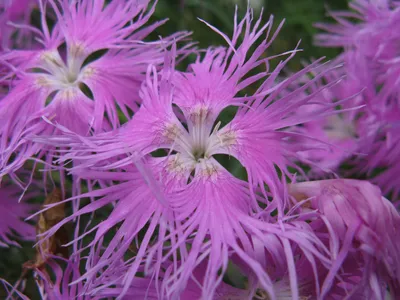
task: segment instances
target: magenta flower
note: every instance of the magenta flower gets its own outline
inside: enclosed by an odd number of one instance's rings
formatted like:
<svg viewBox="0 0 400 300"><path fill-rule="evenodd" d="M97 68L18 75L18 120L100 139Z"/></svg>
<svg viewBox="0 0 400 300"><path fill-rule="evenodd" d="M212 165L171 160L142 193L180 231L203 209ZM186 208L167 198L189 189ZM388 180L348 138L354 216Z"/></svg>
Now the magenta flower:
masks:
<svg viewBox="0 0 400 300"><path fill-rule="evenodd" d="M264 38L271 30L272 20L261 27L261 17L252 25L252 12L248 11L243 20L236 22L232 39L221 33L229 44L229 48L209 48L185 73L174 70L175 47L167 53L163 70L158 73L154 67L149 67L146 79L141 90L141 106L129 122L116 131L97 134L91 137L80 136L61 125L56 126L65 133L54 138L37 137L37 141L54 143L71 148L61 154L60 162L74 161L71 173L77 178L87 179L99 183L101 188L70 199L82 199L89 196L94 201L75 212L49 231L48 235L53 234L59 227L80 215L94 212L107 204L114 204L114 209L108 218L82 235L95 231L97 235L89 245L90 251L86 272L81 278L85 283L87 293L106 288L105 284L123 283L120 299L127 293L131 284L141 271L148 276L158 278L165 272L158 285L160 297L176 299L184 292L192 275L198 264L208 261L202 285L202 298L212 299L220 285L232 253L239 257L256 276L255 284L263 289L274 300L277 296L267 271L257 259L264 251L272 254L271 264L282 266L288 264L291 292L298 295L292 246L304 252L313 263L317 260L326 267L330 265L327 249L316 237L309 228L282 221L286 203L283 199L285 191L285 175L289 176L288 166L295 166L292 160L299 159L298 152L308 148L291 140L299 134L282 130L330 113L332 105L327 105L318 110L300 115L293 114L301 106L312 101L315 94L299 97L314 81L308 82L294 91L281 96L282 90L312 69L314 64L277 84L276 79L283 67L296 51L290 51L287 59L279 63L275 70L268 70L268 58L261 57L272 41ZM236 179L217 161L216 154L234 156L246 169L249 181ZM238 112L231 122L222 127L217 116L228 106L238 106ZM252 95L242 97L238 95L243 88L262 82ZM121 269L120 262L124 260L127 271L112 282L107 279ZM118 226L110 243L103 242L104 236ZM138 252L131 258L126 258L133 242ZM266 64L267 70L249 74ZM269 215L275 210L279 211L277 218ZM266 211L260 205L261 201L269 207ZM173 261L165 270L163 263ZM257 43L254 52L249 49ZM283 173L279 177L276 167ZM245 34L240 43L240 34ZM267 200L271 194L274 200Z"/></svg>
<svg viewBox="0 0 400 300"><path fill-rule="evenodd" d="M338 85L345 90L352 90L356 87L363 90L357 98L361 98L359 104L366 105L362 110L351 114L351 127L357 137L343 142L337 142L332 139L325 140L327 142L354 152L358 156L349 161L354 167L353 172L364 173L375 183L379 185L385 194L392 193L390 198L397 199L400 193L398 175L400 153L397 149L400 144L400 136L397 132L399 121L399 103L398 80L400 73L400 67L398 55L398 47L400 39L399 31L392 29L400 26L400 5L394 1L375 1L358 0L349 4L356 12L336 12L331 14L339 24L331 25L319 25L329 33L317 35L317 43L327 47L336 46L344 47L346 51L339 59L344 58L346 79ZM305 131L313 136L323 140L318 132L323 131L325 124L317 123L315 127ZM336 156L332 159L325 157L327 162L339 166L344 158ZM336 122L337 128L349 128L348 121L343 119ZM310 159L323 156L312 152L303 154ZM353 18L359 19L361 22L352 22Z"/></svg>
<svg viewBox="0 0 400 300"><path fill-rule="evenodd" d="M26 199L29 198L30 194L26 194L22 201L18 202L20 191L17 187L3 183L0 189L0 247L7 247L10 245L18 246L18 244L15 240L16 238L29 241L34 241L36 235L34 226L24 221L27 217L37 209L37 206L26 202Z"/></svg>
<svg viewBox="0 0 400 300"><path fill-rule="evenodd" d="M49 258L44 267L36 269L35 272L37 277L36 282L39 290L40 296L44 299L54 300L59 299L74 299L77 297L82 300L90 298L81 295L82 288L82 284L80 283L73 285L69 284L80 276L79 265L78 261L64 259L57 257ZM95 297L89 299L100 299Z"/></svg>
<svg viewBox="0 0 400 300"><path fill-rule="evenodd" d="M119 295L123 287L117 282L111 287L102 289L91 295L84 295L82 282L74 283L80 276L79 263L78 258L68 260L60 257L53 257L47 262L45 267L41 268L35 270L36 276L36 283L38 287L40 295L43 299L55 300L62 299L113 299ZM145 299L152 300L160 300L154 279L136 277L126 293L124 299L139 300ZM202 292L199 284L203 279L204 273L206 270L206 264L201 264L196 269L193 276L190 280L187 287L183 292L181 296L182 299L200 299ZM216 292L215 299L219 300L228 299L244 299L249 297L249 291L236 288L225 283L222 283ZM12 291L23 299L29 299L18 290ZM114 278L109 278L112 282ZM11 291L8 296L12 296Z"/></svg>
<svg viewBox="0 0 400 300"><path fill-rule="evenodd" d="M143 299L156 300L160 299L158 291L154 279L148 278L142 278L136 277L129 288L124 297L124 299L135 299L139 300ZM206 271L207 263L204 262L197 266L193 273L193 277L189 279L187 286L180 296L181 299L200 299L202 295L201 283L204 279L204 275ZM213 299L220 300L227 299L244 299L249 298L250 294L249 291L243 289L239 289L222 282L217 289ZM114 287L105 288L95 292L93 295L99 297L118 297L124 287L117 281L113 286ZM162 280L161 276L160 280Z"/></svg>
<svg viewBox="0 0 400 300"><path fill-rule="evenodd" d="M376 87L372 73L365 70L367 66L364 58L360 57L356 51L347 51L330 64L343 66L324 75L323 80L329 85L314 99L314 104L302 107L297 113L302 114L303 110L313 112L327 105L335 104L341 109L335 113L322 118L317 118L296 128L297 132L315 139L318 143L325 142L328 148L306 150L301 153L302 158L313 163L311 172L307 176L312 177L321 177L326 176L328 171L339 173L339 168L345 161L354 164L353 157L364 157L373 151L374 145L383 123L374 112L375 108L380 106L377 102L381 96L375 91ZM310 92L325 85L321 82L317 82ZM338 108L332 108L333 112Z"/></svg>
<svg viewBox="0 0 400 300"><path fill-rule="evenodd" d="M2 78L2 84L10 88L0 103L0 168L0 176L16 170L33 154L43 155L48 150L27 140L31 135L53 134L54 128L42 120L42 116L51 119L75 132L84 135L92 131L100 131L119 126L119 110L129 118L129 109L135 111L138 105L138 91L149 63L159 66L163 59L162 50L174 39L180 40L187 34L178 32L168 40L150 43L141 42L144 38L164 21L145 26L154 10L154 4L148 9L148 1L113 1L109 3L95 0L71 2L67 0L58 1L39 1L40 6L42 29L28 27L42 45L38 50L11 50L0 54L0 63L9 70ZM48 9L54 11L57 20L52 31L48 27L46 19Z"/></svg>
<svg viewBox="0 0 400 300"><path fill-rule="evenodd" d="M317 209L321 216L310 224L318 235L329 245L333 263L323 281L321 292L321 298L330 294L332 289L336 294L341 289L347 296L353 293L361 293L365 299L384 299L386 292L389 291L395 299L400 291L400 241L399 237L400 231L400 216L394 207L387 199L383 198L379 189L368 182L348 179L331 180L297 183L289 186L290 194L299 201L308 199L312 208Z"/></svg>
<svg viewBox="0 0 400 300"><path fill-rule="evenodd" d="M379 81L381 84L381 88L374 102L370 104L373 109L377 124L380 124L376 137L367 156L360 159L361 170L366 171L372 181L380 186L385 194L390 194L392 200L398 199L400 195L400 180L396 174L400 169L399 158L400 160L400 150L399 152L400 140L399 128L400 122L400 104L399 97L398 80L400 73L400 67L399 58L398 57L382 62L387 68L386 73L379 75Z"/></svg>
<svg viewBox="0 0 400 300"><path fill-rule="evenodd" d="M25 31L22 27L28 24L31 13L34 7L38 0L4 0L0 2L0 50L7 49L11 48L15 43L20 46L29 38ZM21 27L17 37L12 39L11 36L16 31L16 27ZM13 27L9 24L7 24L12 22L20 24Z"/></svg>
<svg viewBox="0 0 400 300"><path fill-rule="evenodd" d="M317 34L316 39L317 45L328 47L340 47L348 49L355 49L361 54L371 60L372 63L380 59L390 58L397 53L399 33L395 28L399 25L400 19L400 8L396 1L388 0L352 0L349 5L353 11L344 11L330 12L330 16L336 20L337 24L316 24L317 27L327 31L327 33Z"/></svg>
<svg viewBox="0 0 400 300"><path fill-rule="evenodd" d="M387 194L391 193L391 199L396 200L400 197L400 180L396 174L400 169L400 165L399 161L400 157L400 150L399 152L400 142L399 125L400 120L397 114L396 118L399 120L391 120L388 116L382 120L386 122L386 126L382 128L381 133L376 140L373 149L369 155L360 162L364 164L364 170L368 170L368 175L372 177L372 181L382 188L383 192ZM377 175L373 176L373 173L379 168L382 170ZM389 112L394 115L399 113L398 109Z"/></svg>

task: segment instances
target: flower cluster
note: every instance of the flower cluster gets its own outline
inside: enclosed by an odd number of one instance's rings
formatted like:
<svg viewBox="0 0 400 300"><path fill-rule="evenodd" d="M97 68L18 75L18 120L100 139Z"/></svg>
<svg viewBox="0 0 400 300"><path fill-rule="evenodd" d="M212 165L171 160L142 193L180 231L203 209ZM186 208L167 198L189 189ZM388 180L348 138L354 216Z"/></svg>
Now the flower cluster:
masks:
<svg viewBox="0 0 400 300"><path fill-rule="evenodd" d="M160 42L146 43L140 42L163 22L145 26L154 9L154 5L148 9L149 1L115 1L107 5L102 1L81 1L74 3L67 0L56 2L50 1L39 1L41 18L40 29L27 25L38 44L30 49L13 49L3 52L0 57L1 68L4 72L1 85L6 88L5 94L0 104L0 134L2 138L0 163L1 169L0 176L17 171L31 155L42 157L51 149L28 141L28 137L34 135L56 134L55 129L42 119L46 117L82 135L118 127L120 123L119 112L128 117L129 111L136 111L140 100L138 96L139 87L149 64L159 67L163 59L162 51L169 43L184 38L187 33L178 33ZM49 28L47 21L47 13L57 18L53 28ZM51 163L51 155L46 155L46 160ZM18 0L15 5L21 5Z"/></svg>
<svg viewBox="0 0 400 300"><path fill-rule="evenodd" d="M339 172L339 167L345 162L348 166L352 166L352 172L346 172L342 175L358 173L363 173L374 182L383 189L384 193L392 193L393 199L398 199L400 182L396 174L400 170L399 155L400 136L398 132L398 127L400 123L399 96L397 85L399 73L399 52L400 34L396 29L400 23L400 6L396 1L355 0L350 3L351 11L330 12L330 15L336 20L338 24L317 24L317 27L327 31L316 36L316 44L326 47L341 47L344 51L334 62L344 64L344 68L340 71L330 74L325 81L342 81L322 94L321 103L327 102L337 102L342 99L353 96L352 100L343 104L345 109L350 102L363 107L357 110L353 110L322 120L316 121L314 125L300 129L302 133L321 139L334 146L330 156L308 152L305 156L332 168ZM343 155L342 147L349 151Z"/></svg>
<svg viewBox="0 0 400 300"><path fill-rule="evenodd" d="M355 16L349 13L333 14L344 26L324 26L331 34L320 35L319 42L327 46L346 46L347 51L331 63L316 61L297 72L284 76L287 63L297 54L298 48L278 55L266 56L284 23L274 29L273 18L256 17L249 7L242 19L235 13L232 34L228 35L201 19L211 33L220 35L226 43L225 47L195 48L184 31L151 42L150 37L163 22L148 23L157 3L149 0L39 0L32 6L41 19L37 25L23 17L24 24L11 24L16 32L23 30L32 44L22 46L10 37L0 55L2 97L0 101L0 175L3 180L0 193L6 201L5 222L24 239L34 238L33 226L20 220L36 210L28 219L39 217L36 228L37 250L36 260L24 266L34 271L41 299L346 299L380 299L400 297L400 216L393 204L383 196L380 189L367 181L348 179L309 181L310 177L339 172L344 161L357 157L353 163L372 172L383 165L388 168L376 178L378 183L395 169L398 156L396 133L396 41L394 33L389 43L378 34L363 36L363 30L390 28L396 17L397 7L358 0L354 6L365 18L365 23L354 25L342 18ZM54 191L45 197L40 193L33 198L46 198L41 209L11 198L22 187L24 197L32 198L28 188L38 183L45 192L53 185ZM20 279L13 288L6 284L9 295L25 298ZM0 239L9 244L9 230L0 222ZM7 18L18 1L11 1L2 15ZM371 54L362 47L376 44L382 48ZM391 191L399 189L394 179L385 181ZM193 60L185 66L182 59L190 56ZM28 181L21 182L20 173L27 174ZM230 120L226 118L227 110L235 112ZM42 180L36 179L42 170Z"/></svg>

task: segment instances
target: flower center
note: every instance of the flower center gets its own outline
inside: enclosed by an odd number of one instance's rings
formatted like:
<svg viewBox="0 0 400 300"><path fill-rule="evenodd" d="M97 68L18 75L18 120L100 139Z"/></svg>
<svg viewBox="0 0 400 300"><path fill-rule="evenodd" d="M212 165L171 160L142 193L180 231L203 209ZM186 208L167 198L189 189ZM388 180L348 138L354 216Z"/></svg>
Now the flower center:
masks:
<svg viewBox="0 0 400 300"><path fill-rule="evenodd" d="M173 123L167 126L163 134L171 145L170 150L175 150L178 154L170 156L168 165L171 171L188 174L194 170L196 174L200 173L208 176L214 174L219 168L216 160L212 157L214 154L225 153L221 148L228 147L236 142L234 133L226 130L222 132L219 128L221 123L219 121L214 127L213 125L215 118L209 108L201 105L190 110L186 115L187 130L180 124Z"/></svg>
<svg viewBox="0 0 400 300"><path fill-rule="evenodd" d="M203 148L196 148L192 150L192 155L193 155L196 162L199 162L200 159L204 159L205 157L205 149Z"/></svg>
<svg viewBox="0 0 400 300"><path fill-rule="evenodd" d="M325 131L325 132L329 138L334 139L341 140L352 139L357 136L356 129L352 123L347 122L347 121L342 119L339 115L333 115L328 118L327 123L324 127Z"/></svg>
<svg viewBox="0 0 400 300"><path fill-rule="evenodd" d="M80 68L74 67L74 62L70 63L70 60L67 61L67 64L65 64L60 55L58 51L54 51L46 53L42 56L42 63L41 68L42 68L49 73L48 79L52 79L52 83L60 88L67 86L71 87L72 86L76 86L76 82L80 74Z"/></svg>
<svg viewBox="0 0 400 300"><path fill-rule="evenodd" d="M61 94L67 97L72 97L77 94L72 90L80 89L85 95L88 91L82 90L82 84L86 88L88 87L82 82L86 77L91 75L92 71L92 67L82 67L87 55L85 55L84 48L78 45L68 47L66 54L66 61L63 60L58 49L45 52L41 55L37 67L32 69L33 73L37 74L37 84L42 87L50 88L51 90L56 92L61 91L65 91Z"/></svg>

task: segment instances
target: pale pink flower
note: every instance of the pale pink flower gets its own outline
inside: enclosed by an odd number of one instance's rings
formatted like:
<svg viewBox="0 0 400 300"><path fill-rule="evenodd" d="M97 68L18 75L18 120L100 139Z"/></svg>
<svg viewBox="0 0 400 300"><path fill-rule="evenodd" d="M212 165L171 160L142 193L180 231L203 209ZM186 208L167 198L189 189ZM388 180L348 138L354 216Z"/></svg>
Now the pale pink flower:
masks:
<svg viewBox="0 0 400 300"><path fill-rule="evenodd" d="M388 290L395 299L400 291L400 216L393 205L381 195L379 188L365 181L346 179L337 179L333 180L315 181L292 184L289 188L290 195L300 201L306 200L309 204L305 206L315 209L320 213L320 217L313 220L310 225L321 239L329 246L333 263L329 269L326 276L322 279L321 298L330 294L332 289L334 293L338 293L340 289L348 295L355 293L361 294L365 299L384 299Z"/></svg>
<svg viewBox="0 0 400 300"><path fill-rule="evenodd" d="M296 128L297 132L314 139L319 143L324 142L327 147L308 150L301 153L302 158L311 162L312 169L307 175L311 177L324 177L330 172L340 173L340 167L345 163L356 165L354 158L363 158L373 151L374 144L384 124L376 114L376 109L379 105L380 96L377 92L373 74L366 70L367 65L364 58L354 51L347 51L334 60L331 64L341 66L324 75L321 82L317 82L308 93L325 85L325 89L315 97L313 104L303 106L296 112L301 115L304 110L310 112L316 111L322 107L335 104L331 109L338 113L329 115L323 118L317 118Z"/></svg>
<svg viewBox="0 0 400 300"><path fill-rule="evenodd" d="M37 209L37 205L30 204L25 200L30 199L31 193L27 193L23 199L19 203L20 192L19 188L4 182L0 188L0 247L7 247L10 245L18 246L16 239L31 241L35 241L35 226L24 221L24 220Z"/></svg>
<svg viewBox="0 0 400 300"><path fill-rule="evenodd" d="M317 35L317 44L329 47L344 47L345 53L340 57L345 63L344 81L337 86L342 86L346 90L352 90L356 87L362 90L357 98L361 98L361 104L366 106L360 111L353 113L350 129L353 127L354 137L343 142L337 142L332 139L326 140L337 147L341 147L357 155L347 161L354 169L349 173L354 175L354 170L367 175L371 180L382 188L384 193L394 199L398 199L400 182L397 175L400 167L399 163L400 153L397 149L400 144L400 136L398 132L400 117L399 91L398 89L400 70L399 56L400 34L397 29L400 24L400 6L398 1L382 0L355 0L350 3L351 11L332 12L331 14L338 24L321 24L317 26L329 32ZM325 161L339 168L345 157L336 156L331 159L325 156ZM348 128L348 120L337 120L337 128ZM317 123L315 127L319 131L323 130L324 124ZM313 137L318 137L318 133L310 131ZM312 157L314 153L307 153L304 155Z"/></svg>
<svg viewBox="0 0 400 300"><path fill-rule="evenodd" d="M326 248L309 229L282 221L285 206L285 176L290 176L287 166L295 166L292 160L299 158L297 152L308 148L299 142L294 143L292 137L300 135L283 129L332 113L330 104L319 110L298 115L293 114L300 106L312 101L315 94L299 97L314 80L281 97L281 91L312 69L313 65L280 82L276 80L282 69L296 51L288 52L289 56L273 70L269 69L268 59L262 56L275 36L268 40L273 20L261 26L261 17L253 22L253 14L249 10L242 21L235 23L233 38L220 33L228 44L228 48L210 48L192 64L186 72L179 72L174 69L175 48L167 52L163 70L159 72L151 65L141 91L142 104L131 120L116 131L86 137L80 136L60 124L56 127L65 134L50 139L44 136L35 139L44 143L54 143L71 148L62 153L59 162L75 162L71 172L75 177L97 182L102 187L69 200L91 197L94 201L75 212L49 231L49 236L64 224L83 214L92 213L106 205L115 204L110 216L80 237L95 231L96 235L91 244L86 273L81 276L90 294L93 282L100 290L109 276L117 271L131 244L135 243L138 250L135 256L125 261L126 274L118 280L124 286L119 297L123 297L140 271L157 278L164 272L163 280L158 284L160 296L175 299L184 292L192 275L198 264L208 261L202 285L202 298L212 299L220 285L230 257L233 253L242 259L257 277L257 283L275 300L277 296L272 280L257 259L260 252L274 253L271 264L288 265L291 290L294 296L298 295L292 250L292 246L305 253L310 261L317 260L326 267L330 265ZM230 155L237 158L247 171L249 181L238 180L215 159L216 154ZM232 121L222 127L217 116L228 106L239 106L238 111ZM258 82L262 84L250 96L238 96L243 89ZM118 228L109 244L103 241L105 235L118 224ZM267 69L248 75L253 70L266 65ZM165 270L162 265L169 260L173 262ZM267 206L267 211L260 205L261 201ZM278 217L270 216L277 209ZM256 42L254 53L249 51ZM284 174L279 177L276 167ZM272 201L267 200L270 195L274 197Z"/></svg>
<svg viewBox="0 0 400 300"><path fill-rule="evenodd" d="M335 20L337 24L323 24L319 23L315 26L328 32L316 35L316 44L320 46L329 47L341 47L347 49L355 49L361 54L369 59L371 67L377 60L393 57L398 51L399 39L400 34L397 29L400 21L400 7L396 1L390 0L354 0L349 3L350 11L337 11L329 12L330 16Z"/></svg>
<svg viewBox="0 0 400 300"><path fill-rule="evenodd" d="M40 295L42 299L56 300L78 299L84 300L85 299L101 299L98 297L94 297L82 296L82 283L71 285L69 284L80 277L79 261L73 260L68 260L63 258L56 257L48 259L43 267L35 269L36 282Z"/></svg>
<svg viewBox="0 0 400 300"><path fill-rule="evenodd" d="M31 135L54 134L54 127L43 121L41 117L46 117L63 125L75 132L84 135L92 131L108 130L119 126L119 111L129 119L129 110L137 110L139 98L138 91L149 63L159 66L163 60L162 50L173 40L181 40L187 33L176 33L167 40L145 43L143 39L164 21L145 26L155 8L155 3L145 0L113 1L109 3L104 0L74 1L65 0L53 1L40 0L41 28L28 27L41 45L40 49L28 50L11 50L0 54L0 64L9 70L1 79L1 85L9 87L0 103L0 177L21 167L25 161L35 154L41 157L49 149L27 140ZM50 9L57 17L52 31L48 27L46 18ZM47 156L46 160L51 161L51 156Z"/></svg>
<svg viewBox="0 0 400 300"><path fill-rule="evenodd" d="M382 120L387 123L382 129L373 146L373 151L366 157L359 162L364 167L361 169L368 171L367 174L372 177L371 180L382 188L383 192L388 195L394 200L398 199L400 195L400 180L397 174L400 169L400 165L399 161L400 157L400 153L399 149L400 145L400 136L399 131L400 119L391 122L389 117ZM400 110L393 110L391 113L399 114Z"/></svg>
<svg viewBox="0 0 400 300"><path fill-rule="evenodd" d="M39 2L36 0L2 0L0 3L0 50L8 49L13 47L15 45L22 46L26 40L30 38L25 29L24 30L24 26L29 24L31 13L35 6ZM15 38L11 36L17 32L19 32ZM19 27L20 30L15 30ZM14 25L11 23L18 23Z"/></svg>
<svg viewBox="0 0 400 300"><path fill-rule="evenodd" d="M374 102L370 104L376 117L376 124L381 124L376 131L376 137L371 146L371 149L366 157L361 157L359 164L361 170L366 171L368 176L370 176L372 181L380 186L385 194L390 195L390 199L397 200L400 195L400 180L397 174L400 169L400 149L400 136L399 132L400 124L400 91L398 87L400 72L400 60L398 57L385 61L383 65L387 66L387 71L379 76L379 82L382 84L380 90Z"/></svg>

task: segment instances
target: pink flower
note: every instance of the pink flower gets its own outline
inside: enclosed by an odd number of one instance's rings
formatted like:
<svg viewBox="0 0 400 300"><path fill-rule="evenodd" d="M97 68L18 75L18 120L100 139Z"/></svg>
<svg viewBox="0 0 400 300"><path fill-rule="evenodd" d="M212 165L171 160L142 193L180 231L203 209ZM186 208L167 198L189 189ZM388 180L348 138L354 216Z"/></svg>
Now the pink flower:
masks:
<svg viewBox="0 0 400 300"><path fill-rule="evenodd" d="M368 170L368 175L372 177L372 181L382 188L383 192L386 194L390 194L390 198L394 200L398 200L400 193L400 180L397 175L397 173L400 169L400 162L399 164L400 152L399 150L400 144L399 124L400 120L390 122L390 118L384 118L383 121L386 121L386 125L382 129L374 144L373 151L360 162L364 164L364 170ZM397 112L395 110L390 113ZM372 173L378 173L376 175Z"/></svg>
<svg viewBox="0 0 400 300"><path fill-rule="evenodd" d="M176 299L184 292L195 269L201 262L208 261L202 285L202 298L212 299L220 285L230 257L235 253L256 274L257 282L273 299L277 298L272 280L257 258L262 253L272 253L271 264L288 265L291 291L298 295L292 246L307 254L308 259L328 266L327 249L307 227L283 222L285 185L285 176L290 174L288 168L299 151L307 148L299 143L291 143L291 137L299 135L283 129L308 121L331 110L330 104L315 112L298 115L293 114L300 106L312 101L314 93L305 98L300 96L313 82L312 80L288 94L280 96L283 89L312 69L313 65L278 83L276 79L282 69L296 51L290 51L287 59L279 63L275 71L268 68L269 58L261 57L272 42L263 37L271 32L272 20L261 27L261 17L252 24L252 12L248 11L243 20L236 22L232 39L221 33L228 44L228 48L211 48L184 72L174 71L175 48L167 52L163 70L159 72L151 65L141 91L141 106L129 122L117 130L84 138L61 125L56 126L65 134L50 139L44 136L35 139L44 143L54 142L70 148L62 153L59 162L74 161L71 173L77 178L87 179L99 184L101 188L70 199L92 198L92 202L75 212L49 231L48 235L53 234L59 227L80 215L94 212L104 206L113 204L114 208L108 218L79 237L95 231L97 235L88 246L90 250L86 273L81 276L89 293L93 284L100 289L105 280L121 268L120 263L125 259L126 272L119 280L123 285L119 299L123 297L139 272L158 278L165 272L162 282L158 284L161 297ZM217 161L215 154L232 155L245 167L250 181L238 180ZM228 106L238 106L238 112L231 122L222 127L217 116ZM245 88L258 82L261 86L255 88L255 93L246 97L237 94ZM104 236L119 224L110 243L103 242ZM126 258L131 243L137 247L137 253L131 258ZM267 70L249 75L250 71L267 64ZM172 262L165 271L163 264L168 261ZM276 167L284 174L281 178L278 174ZM253 53L249 49L258 42ZM260 206L261 201L267 206L267 210ZM270 216L277 209L278 217ZM274 196L272 201L267 200L270 195ZM240 34L245 34L240 43Z"/></svg>
<svg viewBox="0 0 400 300"><path fill-rule="evenodd" d="M400 71L400 61L398 57L382 62L387 68L386 73L380 74L378 83L381 83L381 89L372 105L376 119L376 123L380 125L370 151L366 157L361 157L359 164L362 166L362 170L367 172L368 176L370 176L372 181L380 186L385 194L390 195L390 199L397 200L400 195L400 181L397 173L400 169L400 165L399 161L400 157L400 136L399 132L400 120L400 111L399 90L398 86Z"/></svg>
<svg viewBox="0 0 400 300"><path fill-rule="evenodd" d="M81 282L75 282L80 276L80 272L79 265L83 262L77 257L68 260L60 257L54 257L48 260L45 267L35 270L36 282L40 294L42 298L52 300L77 298L78 299L108 299L118 297L122 288L121 282L116 281L113 285L108 282L104 282L109 286L90 295L85 293ZM160 299L156 288L154 279L145 277L145 278L136 277L132 283L123 299L140 300L144 299L155 300ZM206 270L206 264L201 264L196 269L193 276L190 280L187 287L183 292L181 296L182 299L199 299L202 293L200 283L203 279L204 273ZM214 299L221 300L228 298L231 299L244 299L250 295L248 291L235 288L223 282L217 291ZM29 299L18 290L12 291L17 294L23 299ZM116 272L113 277L108 279L113 282L118 276Z"/></svg>
<svg viewBox="0 0 400 300"><path fill-rule="evenodd" d="M87 299L100 299L97 297L91 298L81 295L82 291L82 283L71 285L69 284L80 276L79 261L75 260L68 260L57 257L53 258L49 258L44 267L36 269L35 272L37 277L36 282L39 290L40 296L44 299L54 300L59 299L74 299L77 297L82 300Z"/></svg>
<svg viewBox="0 0 400 300"><path fill-rule="evenodd" d="M142 278L136 277L129 288L123 299L138 299L136 300L147 299L151 300L166 299L160 297L159 293L155 284L155 280L146 277ZM204 275L206 271L207 263L202 263L197 266L193 273L193 277L189 279L187 286L180 296L181 299L200 299L202 295L202 289L201 284L204 279ZM228 299L236 300L249 298L250 293L246 290L236 288L228 284L222 282L217 289L213 299L219 300ZM117 280L116 283L111 287L104 288L93 294L94 296L103 297L118 297L120 294L123 287ZM158 280L163 280L162 275Z"/></svg>
<svg viewBox="0 0 400 300"><path fill-rule="evenodd" d="M0 191L0 247L7 247L10 245L19 246L15 239L20 239L30 241L35 241L35 227L23 220L26 218L37 209L36 205L31 204L26 202L26 199L29 199L30 193L26 194L22 201L18 202L20 191L16 186L10 185L3 182Z"/></svg>
<svg viewBox="0 0 400 300"><path fill-rule="evenodd" d="M25 31L23 27L29 23L29 19L32 11L37 1L38 0L2 0L0 4L0 50L9 49L15 44L22 46L25 41L24 40L29 39L29 35ZM15 22L22 26L16 26L21 28L20 29L17 36L16 41L12 41L11 35L17 31L13 26L9 25L8 22Z"/></svg>
<svg viewBox="0 0 400 300"><path fill-rule="evenodd" d="M331 14L339 24L331 25L317 25L329 33L317 35L317 44L328 47L337 46L343 47L346 51L341 57L345 63L345 73L346 79L338 85L347 90L353 90L355 86L363 90L357 98L361 98L359 104L366 105L362 110L352 114L351 126L355 135L352 139L337 141L330 139L327 142L354 152L358 156L348 161L360 173L365 173L371 180L382 188L384 193L390 195L392 199L397 199L400 193L397 173L400 169L399 161L400 153L397 149L400 144L400 136L397 132L400 121L399 116L400 109L398 83L399 83L400 67L398 52L400 37L398 30L393 30L400 25L400 6L396 1L382 0L355 0L349 5L355 12L335 12ZM343 157L335 155L334 157L325 157L327 162L337 167L343 162ZM336 128L348 128L348 120L336 120ZM303 154L307 157L322 157L312 152ZM312 130L305 130L317 138L324 139ZM317 131L323 131L324 124L316 124ZM354 18L361 22L352 22Z"/></svg>
<svg viewBox="0 0 400 300"><path fill-rule="evenodd" d="M323 81L328 84L325 88L315 99L312 105L306 105L297 111L297 114L302 114L306 111L311 112L316 111L322 107L336 105L330 109L338 113L321 118L317 118L294 129L300 133L314 139L319 143L322 141L326 143L326 147L308 150L301 153L302 158L312 163L312 169L308 177L324 177L327 171L339 173L340 166L346 162L355 163L351 158L358 157L362 158L373 151L374 144L380 131L384 124L375 113L376 107L380 107L377 102L380 98L376 91L376 86L373 73L365 71L367 66L364 58L355 51L347 51L334 60L331 64L341 67L326 74L322 77ZM308 93L325 85L321 82L318 82Z"/></svg>
<svg viewBox="0 0 400 300"><path fill-rule="evenodd" d="M150 43L141 42L144 38L164 21L145 26L155 8L154 4L148 9L149 1L113 1L109 3L95 0L71 2L67 0L58 1L39 1L41 16L41 30L30 27L37 40L43 45L38 50L11 50L0 55L0 61L9 71L2 79L2 84L10 87L0 103L0 176L16 170L30 157L35 154L41 156L49 150L26 139L33 135L52 135L55 129L41 118L47 117L77 133L85 135L92 131L108 130L119 126L119 111L129 118L129 110L137 110L139 98L137 94L149 63L159 66L163 60L162 50L173 40L181 40L187 33L177 33L166 40ZM54 11L57 19L51 32L46 23L47 7ZM51 157L46 158L51 162Z"/></svg>
<svg viewBox="0 0 400 300"><path fill-rule="evenodd" d="M330 12L330 16L336 20L337 24L317 24L317 27L328 32L316 35L316 44L325 47L340 47L348 49L355 49L371 60L371 64L380 59L393 57L397 51L399 33L395 29L399 25L400 19L400 8L396 1L388 0L352 0L349 5L353 11L346 11Z"/></svg>
<svg viewBox="0 0 400 300"><path fill-rule="evenodd" d="M337 289L343 288L348 295L361 292L368 299L384 299L387 289L394 296L400 292L400 216L392 204L381 195L379 188L365 181L345 179L336 179L292 184L289 188L290 194L299 201L308 199L311 207L318 210L320 217L316 219L310 224L318 235L329 245L333 263L323 281L321 292L321 298L328 295L332 288L338 293ZM345 283L348 276L349 282Z"/></svg>

